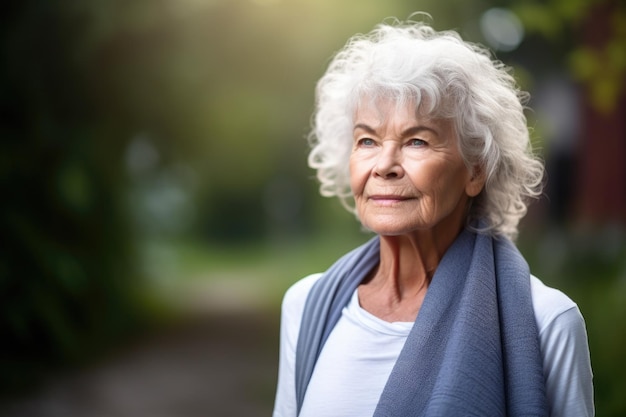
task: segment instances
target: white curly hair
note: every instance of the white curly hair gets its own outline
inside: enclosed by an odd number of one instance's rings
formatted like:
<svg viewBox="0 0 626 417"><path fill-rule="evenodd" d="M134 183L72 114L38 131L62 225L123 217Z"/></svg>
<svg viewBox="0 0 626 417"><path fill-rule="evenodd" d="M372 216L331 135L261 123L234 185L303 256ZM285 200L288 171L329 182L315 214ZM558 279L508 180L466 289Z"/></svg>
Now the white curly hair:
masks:
<svg viewBox="0 0 626 417"><path fill-rule="evenodd" d="M353 118L357 106L362 99L393 98L399 105L412 105L423 115L454 120L460 151L468 168L480 166L486 176L485 188L471 203L467 218L469 226L478 220L482 226L477 231L516 239L520 219L526 214L529 199L541 195L544 166L540 158L533 153L524 108L529 95L518 88L509 68L493 58L486 48L463 40L456 31L436 31L424 21L394 21L380 23L369 33L356 35L335 55L316 87L316 106L309 138L311 149L308 159L309 166L317 171L321 195L338 197L347 210L355 213L349 178L349 160L352 147Z"/></svg>

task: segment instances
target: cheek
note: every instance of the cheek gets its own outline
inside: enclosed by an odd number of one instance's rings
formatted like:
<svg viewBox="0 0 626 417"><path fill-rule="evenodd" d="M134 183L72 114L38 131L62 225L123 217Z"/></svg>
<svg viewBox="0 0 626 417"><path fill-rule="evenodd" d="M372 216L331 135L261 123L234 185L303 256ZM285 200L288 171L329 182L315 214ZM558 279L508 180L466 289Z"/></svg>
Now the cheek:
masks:
<svg viewBox="0 0 626 417"><path fill-rule="evenodd" d="M412 181L415 186L426 194L430 194L436 198L450 198L455 199L457 195L464 192L466 183L469 178L469 172L463 167L456 167L445 164L435 164L433 165L423 165L418 169L414 170L415 175L412 175Z"/></svg>
<svg viewBox="0 0 626 417"><path fill-rule="evenodd" d="M349 162L349 178L350 186L354 195L356 196L362 193L365 183L367 177L364 173L363 164L355 160L355 158L351 158Z"/></svg>
<svg viewBox="0 0 626 417"><path fill-rule="evenodd" d="M455 202L466 195L466 186L470 176L469 172L464 168L460 168L444 173L437 182L438 193L439 193L442 199L450 200L451 202Z"/></svg>

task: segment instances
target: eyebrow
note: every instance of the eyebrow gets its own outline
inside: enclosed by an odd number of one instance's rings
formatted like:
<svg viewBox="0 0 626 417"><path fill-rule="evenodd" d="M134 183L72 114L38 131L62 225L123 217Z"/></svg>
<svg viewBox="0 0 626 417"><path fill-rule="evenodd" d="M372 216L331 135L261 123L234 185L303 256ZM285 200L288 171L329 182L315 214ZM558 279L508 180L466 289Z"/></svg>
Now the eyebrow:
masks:
<svg viewBox="0 0 626 417"><path fill-rule="evenodd" d="M423 131L428 131L438 136L438 132L434 129L430 127L422 125L410 127L401 132L401 137L407 137L419 133ZM354 127L353 131L360 129L364 130L369 133L376 134L376 130L368 125L361 123L357 123Z"/></svg>

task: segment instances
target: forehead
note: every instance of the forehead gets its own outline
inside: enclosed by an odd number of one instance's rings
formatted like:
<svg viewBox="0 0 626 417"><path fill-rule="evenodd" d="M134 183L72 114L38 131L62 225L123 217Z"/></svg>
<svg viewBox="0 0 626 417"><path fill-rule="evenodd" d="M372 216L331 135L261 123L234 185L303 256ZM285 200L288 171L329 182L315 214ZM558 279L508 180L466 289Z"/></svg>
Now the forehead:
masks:
<svg viewBox="0 0 626 417"><path fill-rule="evenodd" d="M453 124L451 120L437 117L433 114L428 114L425 110L429 107L423 103L418 105L414 99L409 99L403 100L394 98L380 97L373 99L366 97L359 100L355 108L353 119L353 126L364 124L372 128L377 128L392 125L404 128L415 126L433 127L442 132L453 128Z"/></svg>

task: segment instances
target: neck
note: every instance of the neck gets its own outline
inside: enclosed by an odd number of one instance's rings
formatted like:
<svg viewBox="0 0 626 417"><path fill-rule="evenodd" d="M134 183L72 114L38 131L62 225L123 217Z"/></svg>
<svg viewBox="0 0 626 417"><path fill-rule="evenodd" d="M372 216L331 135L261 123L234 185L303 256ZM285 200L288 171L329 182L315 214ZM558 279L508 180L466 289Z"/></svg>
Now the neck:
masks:
<svg viewBox="0 0 626 417"><path fill-rule="evenodd" d="M380 236L380 265L377 271L380 277L397 282L399 289L406 288L427 286L446 251L458 235L458 230L454 233L441 233L434 231L416 232L409 235L395 236Z"/></svg>
<svg viewBox="0 0 626 417"><path fill-rule="evenodd" d="M446 230L417 231L407 235L380 237L380 263L367 281L363 283L359 289L359 297L362 307L371 313L387 321L414 321L436 269L446 251L452 244L462 229L460 226Z"/></svg>

